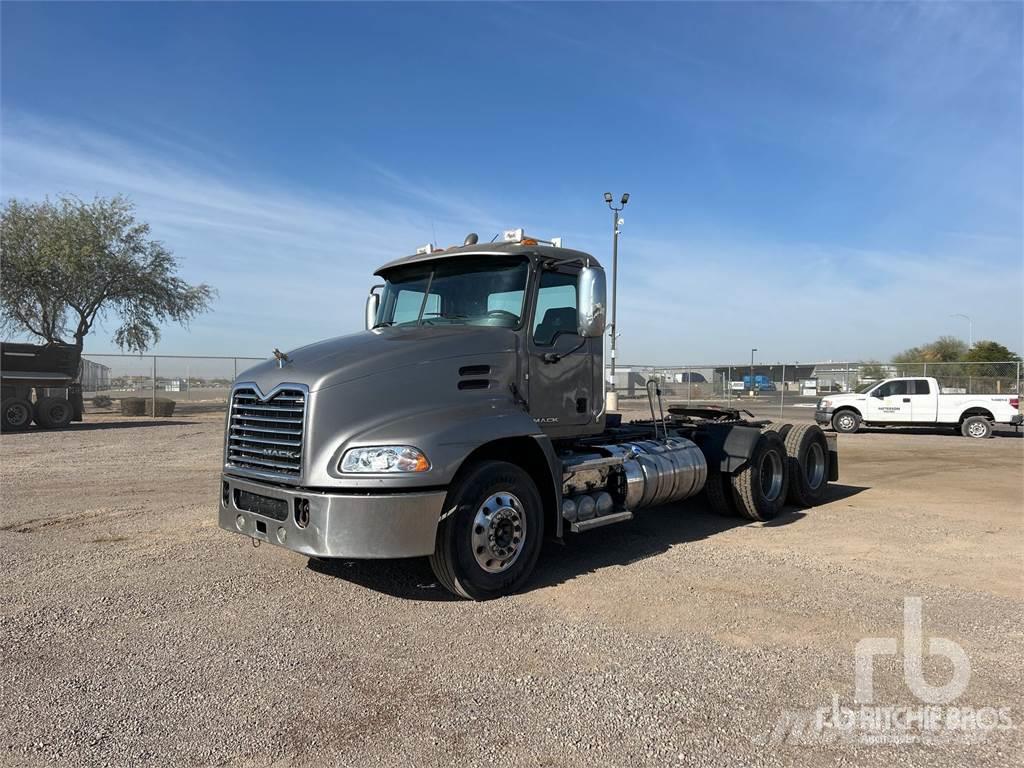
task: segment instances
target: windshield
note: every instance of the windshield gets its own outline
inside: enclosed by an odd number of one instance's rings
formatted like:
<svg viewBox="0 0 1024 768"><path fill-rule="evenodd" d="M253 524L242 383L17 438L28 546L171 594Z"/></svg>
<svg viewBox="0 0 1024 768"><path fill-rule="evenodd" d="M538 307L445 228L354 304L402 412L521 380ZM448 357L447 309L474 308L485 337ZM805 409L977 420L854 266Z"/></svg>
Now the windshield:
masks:
<svg viewBox="0 0 1024 768"><path fill-rule="evenodd" d="M856 387L855 392L858 393L866 393L866 392L880 383L877 379L869 382L863 383Z"/></svg>
<svg viewBox="0 0 1024 768"><path fill-rule="evenodd" d="M529 262L523 257L473 256L464 258L452 258L412 265L393 270L385 275L386 282L375 327L456 324L517 327L522 316Z"/></svg>

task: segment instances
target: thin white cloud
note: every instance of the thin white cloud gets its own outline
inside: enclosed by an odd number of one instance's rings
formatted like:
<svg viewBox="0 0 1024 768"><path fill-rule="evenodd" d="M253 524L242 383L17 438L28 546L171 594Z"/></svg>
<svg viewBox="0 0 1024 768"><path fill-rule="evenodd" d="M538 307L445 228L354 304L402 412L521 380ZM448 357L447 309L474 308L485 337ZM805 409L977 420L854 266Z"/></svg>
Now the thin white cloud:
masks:
<svg viewBox="0 0 1024 768"><path fill-rule="evenodd" d="M197 320L189 331L168 327L158 352L185 354L265 354L274 346L286 348L361 328L364 297L375 267L429 240L435 227L441 243L454 242L471 229L485 233L522 225L538 235L564 235L568 245L593 252L609 267L608 219L597 192L585 213L559 199L537 199L533 208L505 218L512 207L497 197L470 196L442 182L411 180L368 159L357 162L376 171L377 188L372 194L323 196L295 182L262 177L240 159L222 156L205 161L205 151L182 145L180 136L142 143L75 126L7 112L4 117L0 182L4 196L32 198L67 193L85 197L123 193L137 202L140 217L181 257L186 279L212 283L221 293L214 312ZM962 334L962 323L948 316L961 311L974 316L976 338L992 337L1020 350L1022 341L1020 239L966 232L949 233L939 247L918 252L868 250L837 244L764 242L734 238L705 241L669 234L672 223L630 213L622 238L619 289L620 361L669 364L743 360L756 345L765 360L880 358L945 333ZM97 334L92 350L111 350L108 337ZM632 203L643 206L642 193Z"/></svg>

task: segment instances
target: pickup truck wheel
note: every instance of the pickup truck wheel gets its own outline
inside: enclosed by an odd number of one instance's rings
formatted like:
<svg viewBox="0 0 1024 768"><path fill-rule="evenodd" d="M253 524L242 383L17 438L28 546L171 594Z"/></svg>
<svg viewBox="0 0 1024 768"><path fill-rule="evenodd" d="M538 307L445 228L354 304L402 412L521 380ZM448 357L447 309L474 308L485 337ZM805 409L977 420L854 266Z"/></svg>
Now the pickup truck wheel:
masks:
<svg viewBox="0 0 1024 768"><path fill-rule="evenodd" d="M981 439L992 437L993 433L992 423L988 419L983 416L971 416L964 420L961 426L961 432L963 436L972 438Z"/></svg>
<svg viewBox="0 0 1024 768"><path fill-rule="evenodd" d="M46 428L65 428L71 423L73 413L72 405L67 399L58 397L44 397L35 404L34 419L39 426Z"/></svg>
<svg viewBox="0 0 1024 768"><path fill-rule="evenodd" d="M752 520L764 521L775 518L785 505L788 490L789 478L785 445L781 437L774 431L762 432L755 446L752 456L743 469L730 478L735 501L739 510Z"/></svg>
<svg viewBox="0 0 1024 768"><path fill-rule="evenodd" d="M789 466L789 483L788 500L796 505L806 507L815 506L824 500L829 474L829 456L828 443L822 430L816 424L803 424L794 427L786 433L784 442Z"/></svg>
<svg viewBox="0 0 1024 768"><path fill-rule="evenodd" d="M844 410L833 415L832 422L832 427L837 433L850 434L857 432L860 425L860 418L854 411Z"/></svg>
<svg viewBox="0 0 1024 768"><path fill-rule="evenodd" d="M33 417L33 410L32 405L27 399L12 397L4 400L0 406L0 415L2 415L2 431L6 432L26 429L30 424Z"/></svg>
<svg viewBox="0 0 1024 768"><path fill-rule="evenodd" d="M543 542L543 512L541 498L533 481L523 469L511 463L498 461L484 461L465 469L455 480L446 497L442 519L439 524L434 552L430 557L431 566L440 583L456 595L475 600L485 600L513 593L524 585L534 569Z"/></svg>

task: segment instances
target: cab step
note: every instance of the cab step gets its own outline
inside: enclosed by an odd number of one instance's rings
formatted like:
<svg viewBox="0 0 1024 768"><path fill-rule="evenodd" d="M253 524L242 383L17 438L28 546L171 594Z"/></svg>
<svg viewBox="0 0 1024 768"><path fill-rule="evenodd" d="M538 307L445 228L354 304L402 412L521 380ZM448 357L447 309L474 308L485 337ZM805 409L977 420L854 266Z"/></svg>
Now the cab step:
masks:
<svg viewBox="0 0 1024 768"><path fill-rule="evenodd" d="M633 519L634 516L632 512L627 510L593 518L583 521L572 522L569 529L574 533L580 533L608 525Z"/></svg>

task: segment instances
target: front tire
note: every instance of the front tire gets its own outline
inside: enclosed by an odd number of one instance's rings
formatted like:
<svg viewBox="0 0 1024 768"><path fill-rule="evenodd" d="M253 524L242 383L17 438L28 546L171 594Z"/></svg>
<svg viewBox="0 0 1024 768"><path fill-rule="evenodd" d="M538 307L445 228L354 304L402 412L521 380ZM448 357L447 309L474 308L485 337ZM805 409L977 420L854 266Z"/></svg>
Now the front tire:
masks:
<svg viewBox="0 0 1024 768"><path fill-rule="evenodd" d="M961 434L966 437L978 439L985 439L993 436L993 429L991 421L983 416L972 416L965 419L961 426Z"/></svg>
<svg viewBox="0 0 1024 768"><path fill-rule="evenodd" d="M860 426L861 420L859 416L855 411L845 410L832 415L832 427L837 433L848 434L852 434L857 432Z"/></svg>
<svg viewBox="0 0 1024 768"><path fill-rule="evenodd" d="M544 518L542 500L534 482L523 469L511 463L499 461L482 461L459 472L447 495L430 564L439 582L452 593L472 600L485 600L513 593L522 587L531 575L541 550Z"/></svg>

